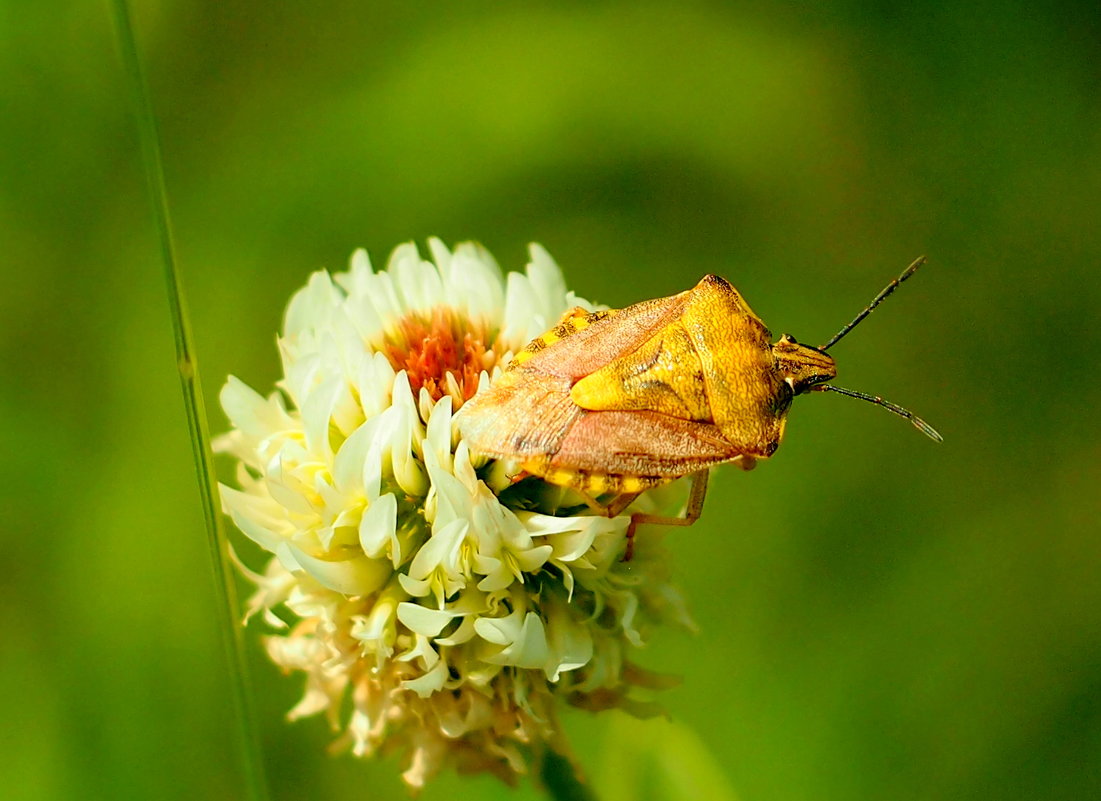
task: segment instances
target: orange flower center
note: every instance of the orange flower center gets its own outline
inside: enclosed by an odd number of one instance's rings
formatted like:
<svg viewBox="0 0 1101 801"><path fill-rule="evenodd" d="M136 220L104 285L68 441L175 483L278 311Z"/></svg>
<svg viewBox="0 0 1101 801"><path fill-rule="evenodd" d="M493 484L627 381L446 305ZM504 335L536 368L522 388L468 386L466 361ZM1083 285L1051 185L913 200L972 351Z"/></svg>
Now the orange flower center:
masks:
<svg viewBox="0 0 1101 801"><path fill-rule="evenodd" d="M405 370L415 397L423 386L435 401L450 393L447 375L451 376L459 390L458 402L467 400L476 393L480 372L493 368L493 353L486 345L487 333L483 327L457 315L448 309L439 309L433 312L430 319L411 315L398 322L397 333L384 344L384 352L395 370Z"/></svg>

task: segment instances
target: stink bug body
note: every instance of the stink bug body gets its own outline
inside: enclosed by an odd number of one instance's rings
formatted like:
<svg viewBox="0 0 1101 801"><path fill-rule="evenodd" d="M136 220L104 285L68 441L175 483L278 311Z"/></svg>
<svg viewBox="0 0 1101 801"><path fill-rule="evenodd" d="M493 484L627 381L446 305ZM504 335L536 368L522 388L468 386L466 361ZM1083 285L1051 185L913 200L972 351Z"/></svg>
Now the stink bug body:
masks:
<svg viewBox="0 0 1101 801"><path fill-rule="evenodd" d="M695 477L685 518L634 515L629 535L640 521L687 525L700 516L708 468L728 461L749 470L757 460L771 456L780 443L792 398L809 391L831 390L877 403L907 418L925 433L938 440L935 430L907 411L879 398L827 385L836 375L835 361L826 351L859 322L924 262L920 258L821 349L805 345L786 334L774 343L768 329L731 284L718 276L706 275L694 288L673 296L642 302L620 310L589 312L578 307L567 312L557 326L527 345L488 390L469 400L458 417L459 428L473 451L518 463L523 471L578 491L592 507L609 516L620 514L645 489L691 474Z"/></svg>

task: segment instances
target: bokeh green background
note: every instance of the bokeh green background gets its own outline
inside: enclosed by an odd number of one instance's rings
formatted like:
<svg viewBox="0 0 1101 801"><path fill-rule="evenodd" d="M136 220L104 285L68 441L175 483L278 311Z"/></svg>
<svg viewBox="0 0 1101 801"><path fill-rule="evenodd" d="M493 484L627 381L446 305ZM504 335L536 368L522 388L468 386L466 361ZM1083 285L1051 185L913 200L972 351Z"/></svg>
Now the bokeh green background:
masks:
<svg viewBox="0 0 1101 801"><path fill-rule="evenodd" d="M669 537L700 634L663 633L639 660L685 678L665 699L673 719L700 738L720 774L742 801L800 799L1101 798L1101 549L1097 521L1101 452L1097 417L1101 243L1101 19L1095 3L544 3L172 2L136 3L136 23L162 128L168 188L213 426L224 427L215 395L227 372L265 389L278 377L274 337L286 299L318 267L342 268L353 247L366 246L379 262L402 240L479 238L506 267L521 268L529 240L545 244L580 294L615 307L685 289L707 271L730 277L774 331L822 342L913 257L928 252L931 265L835 351L843 385L879 393L917 410L945 434L939 447L883 411L832 395L799 400L778 456L752 473L718 470L702 522ZM3 361L0 796L9 799L182 799L242 796L213 588L175 370L169 320L129 106L105 2L4 3L0 4L0 351ZM254 632L249 639L273 798L403 798L396 764L327 757L328 730L320 720L287 725L280 718L301 691L262 660ZM646 778L660 760L623 758L624 749L663 746L663 727L577 713L566 716L586 766L612 798L617 773ZM422 796L536 799L539 791L445 775ZM667 799L658 780L639 783Z"/></svg>

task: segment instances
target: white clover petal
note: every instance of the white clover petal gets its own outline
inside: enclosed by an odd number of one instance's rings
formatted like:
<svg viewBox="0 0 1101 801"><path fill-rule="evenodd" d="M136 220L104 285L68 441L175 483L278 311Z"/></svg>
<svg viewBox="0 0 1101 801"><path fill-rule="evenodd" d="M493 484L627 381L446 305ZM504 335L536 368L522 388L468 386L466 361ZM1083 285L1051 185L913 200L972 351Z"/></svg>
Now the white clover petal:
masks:
<svg viewBox="0 0 1101 801"><path fill-rule="evenodd" d="M376 654L376 669L393 654L393 647L397 637L397 607L407 596L401 588L399 583L392 580L380 594L366 616L356 616L352 618L351 636L363 643L365 651Z"/></svg>
<svg viewBox="0 0 1101 801"><path fill-rule="evenodd" d="M448 624L455 618L456 614L446 610L430 609L418 604L405 602L399 605L397 611L398 620L411 630L426 637L433 638L437 637Z"/></svg>
<svg viewBox="0 0 1101 801"><path fill-rule="evenodd" d="M420 665L426 670L430 669L439 663L440 659L439 653L434 648L429 638L423 635L414 633L415 643L411 648L397 657L398 661L415 663L419 661Z"/></svg>
<svg viewBox="0 0 1101 801"><path fill-rule="evenodd" d="M330 461L332 453L329 434L334 408L345 383L343 376L331 376L312 389L301 404L307 451L313 455L326 461Z"/></svg>
<svg viewBox="0 0 1101 801"><path fill-rule="evenodd" d="M283 506L288 512L310 518L316 517L313 492L310 482L303 480L308 471L304 471L301 465L281 453L278 459L269 466L269 472L265 479L265 484L270 497Z"/></svg>
<svg viewBox="0 0 1101 801"><path fill-rule="evenodd" d="M552 545L536 546L523 550L512 551L515 558L518 579L522 579L522 574L527 573L535 574L548 559L553 551Z"/></svg>
<svg viewBox="0 0 1101 801"><path fill-rule="evenodd" d="M554 550L554 558L563 562L580 561L591 552L598 539L613 535L616 539L624 533L629 522L627 519L610 519L596 516L586 519L572 531L566 530L545 537Z"/></svg>
<svg viewBox="0 0 1101 801"><path fill-rule="evenodd" d="M493 719L493 708L491 702L479 693L464 693L458 698L454 698L452 703L440 712L440 727L445 736L451 738L458 738L469 732L492 725Z"/></svg>
<svg viewBox="0 0 1101 801"><path fill-rule="evenodd" d="M438 462L433 451L425 451L425 465L430 478L432 488L436 495L434 514L430 515L434 531L446 527L456 520L470 520L473 508L473 501L468 491L456 477L445 470Z"/></svg>
<svg viewBox="0 0 1101 801"><path fill-rule="evenodd" d="M545 305L537 296L535 289L526 277L518 273L508 273L502 338L509 342L515 343L518 348L548 329Z"/></svg>
<svg viewBox="0 0 1101 801"><path fill-rule="evenodd" d="M507 616L499 617L479 617L475 624L475 630L480 637L490 643L503 646L510 644L518 637L523 623L524 615L523 610L518 610Z"/></svg>
<svg viewBox="0 0 1101 801"><path fill-rule="evenodd" d="M404 573L399 573L398 578L401 586L410 596L417 597L425 597L432 593L433 589L433 583L429 578L419 579L415 579Z"/></svg>
<svg viewBox="0 0 1101 801"><path fill-rule="evenodd" d="M265 398L234 376L230 375L218 398L232 425L238 429L248 437L258 440L295 427L294 420L287 413L278 394Z"/></svg>
<svg viewBox="0 0 1101 801"><path fill-rule="evenodd" d="M592 634L589 629L574 618L567 603L562 599L548 600L546 612L547 618L547 636L552 657L544 667L549 681L556 682L562 672L572 671L587 665L592 658L594 649Z"/></svg>
<svg viewBox="0 0 1101 801"><path fill-rule="evenodd" d="M399 373L394 382L390 421L391 427L387 439L391 444L390 460L395 480L408 494L422 496L426 493L428 486L425 472L416 456L423 438L423 433L408 381L408 377L403 373Z"/></svg>
<svg viewBox="0 0 1101 801"><path fill-rule="evenodd" d="M566 309L565 300L566 287L560 269L546 250L539 245L534 243L529 246L530 262L526 268L525 272L534 289L535 295L542 305L541 311L546 329L555 323Z"/></svg>
<svg viewBox="0 0 1101 801"><path fill-rule="evenodd" d="M506 646L497 653L485 658L487 662L521 668L536 669L543 669L548 661L549 653L544 626L538 615L533 612L525 613L518 611L505 618L479 618L475 624L475 630L486 641Z"/></svg>
<svg viewBox="0 0 1101 801"><path fill-rule="evenodd" d="M385 445L380 439L378 422L382 420L382 414L372 420L368 421L365 425L371 426L372 441L362 465L362 491L369 502L380 496L383 470L383 464Z"/></svg>
<svg viewBox="0 0 1101 801"><path fill-rule="evenodd" d="M392 301L395 308L408 310L414 312L422 312L429 307L426 301L422 299L420 283L423 279L423 262L415 244L410 241L395 248L390 257L386 272L377 274L393 286Z"/></svg>
<svg viewBox="0 0 1101 801"><path fill-rule="evenodd" d="M550 545L535 545L514 516L497 503L481 503L474 511L474 525L481 533L478 555L475 561L475 569L486 576L478 585L479 590L492 591L506 588L515 581L523 584L525 573L534 574L547 560L553 550Z"/></svg>
<svg viewBox="0 0 1101 801"><path fill-rule="evenodd" d="M469 493L478 493L491 498L493 503L500 506L495 497L488 487L483 488L487 491L483 493L479 486L482 482L477 476L468 447L465 442L460 442L455 451L452 463L455 477L459 479Z"/></svg>
<svg viewBox="0 0 1101 801"><path fill-rule="evenodd" d="M390 493L378 497L370 503L361 518L359 528L359 541L366 556L377 559L383 557L388 546L392 548L395 543L397 508L397 498Z"/></svg>
<svg viewBox="0 0 1101 801"><path fill-rule="evenodd" d="M422 698L426 698L443 688L448 676L447 665L440 661L420 678L402 681L402 687L415 693Z"/></svg>
<svg viewBox="0 0 1101 801"><path fill-rule="evenodd" d="M356 429L340 446L335 457L333 471L333 486L341 493L363 492L364 488L364 469L368 454L374 444L374 426L366 422Z"/></svg>
<svg viewBox="0 0 1101 801"><path fill-rule="evenodd" d="M458 553L469 530L469 521L456 519L432 534L426 544L418 551L409 568L409 575L415 579L422 579L438 568L443 567L449 570L454 570L458 563Z"/></svg>
<svg viewBox="0 0 1101 801"><path fill-rule="evenodd" d="M319 374L322 363L321 358L314 352L300 348L285 338L279 338L278 345L283 367L284 378L279 382L279 386L284 390L290 400L296 407L305 399Z"/></svg>
<svg viewBox="0 0 1101 801"><path fill-rule="evenodd" d="M435 596L438 607L442 607L445 599L467 586L467 572L461 562L461 550L469 530L469 520L456 520L433 534L415 555L409 567L408 577L402 579L402 584L411 595L421 597L430 594Z"/></svg>
<svg viewBox="0 0 1101 801"><path fill-rule="evenodd" d="M369 420L383 412L390 404L393 384L396 374L394 368L383 353L376 352L365 355L360 359L354 379L354 388L358 397L365 418Z"/></svg>
<svg viewBox="0 0 1101 801"><path fill-rule="evenodd" d="M493 460L483 474L486 485L493 493L498 494L511 487L516 476L522 472L518 464L508 460ZM481 468L487 458L471 455L471 467Z"/></svg>
<svg viewBox="0 0 1101 801"><path fill-rule="evenodd" d="M503 299L499 269L488 252L472 243L462 243L455 250L450 261L449 286L456 295L459 307L464 310L471 320L491 319L501 307Z"/></svg>
<svg viewBox="0 0 1101 801"><path fill-rule="evenodd" d="M476 557L475 566L477 572L485 576L477 585L477 589L486 592L493 592L507 588L515 579L515 575L503 559L480 555Z"/></svg>
<svg viewBox="0 0 1101 801"><path fill-rule="evenodd" d="M353 297L363 292L365 282L369 281L374 274L369 254L364 248L356 248L349 259L349 271L335 275L335 280L345 291L348 295Z"/></svg>
<svg viewBox="0 0 1101 801"><path fill-rule="evenodd" d="M324 320L339 304L342 298L338 289L333 286L330 275L325 271L317 271L311 275L306 287L292 297L285 315L283 329L286 336L293 337L304 331L315 327L319 321Z"/></svg>
<svg viewBox="0 0 1101 801"><path fill-rule="evenodd" d="M432 236L427 240L432 260L435 264L445 284L451 285L451 252L444 242L437 237Z"/></svg>
<svg viewBox="0 0 1101 801"><path fill-rule="evenodd" d="M477 618L473 616L467 616L462 618L460 625L452 634L445 638L441 638L437 637L435 641L438 646L457 646L468 642L476 636L476 626Z"/></svg>
<svg viewBox="0 0 1101 801"><path fill-rule="evenodd" d="M247 600L247 610L241 625L247 625L250 619L258 612L262 612L265 622L274 629L285 629L288 625L271 610L286 600L289 596L295 582L293 574L281 568L276 560L270 560L263 574L250 570L238 557L234 548L229 544L228 555L233 564L243 575L257 586L257 591Z"/></svg>
<svg viewBox="0 0 1101 801"><path fill-rule="evenodd" d="M369 295L357 292L352 294L345 303L344 309L347 319L358 339L362 342L379 341L385 332L384 318L379 312Z"/></svg>
<svg viewBox="0 0 1101 801"><path fill-rule="evenodd" d="M368 595L380 589L392 575L392 569L389 563L376 560L363 556L343 561L326 561L310 556L300 549L290 544L289 549L301 567L323 586L344 595Z"/></svg>
<svg viewBox="0 0 1101 801"><path fill-rule="evenodd" d="M272 552L285 540L286 534L280 531L283 527L275 517L270 514L270 503L264 503L266 499L244 493L224 485L219 485L222 495L223 508L230 516L236 526L247 536L263 548Z"/></svg>
<svg viewBox="0 0 1101 801"><path fill-rule="evenodd" d="M438 465L450 471L452 459L452 398L445 395L437 401L431 409L426 432L425 441L426 457L429 449L435 457ZM422 389L422 396L428 398L427 392Z"/></svg>

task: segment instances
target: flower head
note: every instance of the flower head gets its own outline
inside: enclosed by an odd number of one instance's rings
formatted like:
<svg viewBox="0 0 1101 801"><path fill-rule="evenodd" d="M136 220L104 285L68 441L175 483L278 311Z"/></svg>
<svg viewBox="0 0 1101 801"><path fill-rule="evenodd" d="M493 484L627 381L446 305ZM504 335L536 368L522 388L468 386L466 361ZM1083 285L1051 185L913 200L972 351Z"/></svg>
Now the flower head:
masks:
<svg viewBox="0 0 1101 801"><path fill-rule="evenodd" d="M553 325L568 307L590 305L566 290L559 270L545 251L534 245L526 272L503 275L487 251L468 243L451 251L432 239L430 263L410 243L395 250L385 271L374 272L364 251L357 251L344 274L315 273L289 303L279 346L285 373L276 392L264 397L231 376L220 397L234 430L217 440L216 449L238 458L237 488L222 485L223 507L244 534L273 555L262 573L245 571L258 588L248 608L279 632L267 638L268 654L278 666L306 674L306 691L290 718L325 713L355 755L402 749L407 755L406 782L416 788L448 762L463 770L488 770L509 781L526 772L530 757L545 745L564 749L556 715L560 700L592 710L619 706L641 715L651 709L636 693L655 679L629 660L655 622L687 621L655 532L641 531L633 561L622 562L628 519L596 516L567 491L531 479L513 487L503 466L471 454L452 423L458 408L497 375L521 347ZM652 490L636 503L636 510L666 509L683 497L676 485Z"/></svg>

